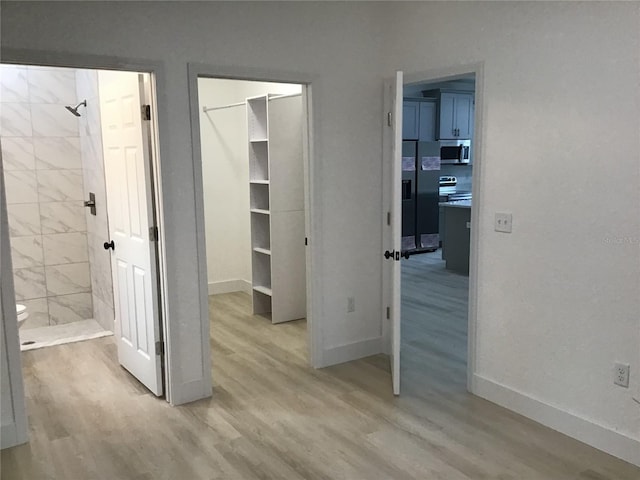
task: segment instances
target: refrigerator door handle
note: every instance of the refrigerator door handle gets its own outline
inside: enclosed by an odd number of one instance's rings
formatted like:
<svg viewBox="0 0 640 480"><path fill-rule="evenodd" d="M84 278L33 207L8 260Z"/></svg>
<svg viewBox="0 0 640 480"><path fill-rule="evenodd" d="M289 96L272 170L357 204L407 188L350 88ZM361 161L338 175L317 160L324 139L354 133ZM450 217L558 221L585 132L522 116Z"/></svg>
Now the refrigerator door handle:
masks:
<svg viewBox="0 0 640 480"><path fill-rule="evenodd" d="M410 179L406 180L402 180L402 200L410 200L412 197L412 183Z"/></svg>

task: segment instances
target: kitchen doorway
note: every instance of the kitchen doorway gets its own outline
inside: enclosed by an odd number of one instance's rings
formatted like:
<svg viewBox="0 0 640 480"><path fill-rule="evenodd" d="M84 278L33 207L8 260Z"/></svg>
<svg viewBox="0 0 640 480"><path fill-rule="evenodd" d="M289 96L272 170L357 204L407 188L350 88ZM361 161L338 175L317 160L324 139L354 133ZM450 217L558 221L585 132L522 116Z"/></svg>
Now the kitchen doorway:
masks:
<svg viewBox="0 0 640 480"><path fill-rule="evenodd" d="M383 287L391 359L393 392L399 395L402 378L403 392L424 393L424 388L471 390L475 361L475 320L477 231L472 226L478 208L480 149L477 104L481 105L481 66L473 66L466 71L461 68L423 74L413 74L406 81L402 72L397 72L394 80L387 83L385 98L389 128L385 137L385 158L391 159L384 171L385 200L388 210L383 227L386 251L383 256Z"/></svg>
<svg viewBox="0 0 640 480"><path fill-rule="evenodd" d="M467 391L467 350L469 279L469 263L474 151L471 147L474 141L475 73L451 79L405 84L403 90L402 201L401 304L401 360L404 392L423 389L426 384L431 391Z"/></svg>

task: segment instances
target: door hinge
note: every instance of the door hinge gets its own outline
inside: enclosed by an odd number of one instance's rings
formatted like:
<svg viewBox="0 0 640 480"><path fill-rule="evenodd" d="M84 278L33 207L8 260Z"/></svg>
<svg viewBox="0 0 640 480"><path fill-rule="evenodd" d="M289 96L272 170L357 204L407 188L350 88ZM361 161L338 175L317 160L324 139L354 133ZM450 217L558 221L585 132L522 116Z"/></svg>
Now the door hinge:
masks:
<svg viewBox="0 0 640 480"><path fill-rule="evenodd" d="M154 241L157 242L159 238L159 231L157 226L151 226L153 227L149 227L149 237L150 241Z"/></svg>
<svg viewBox="0 0 640 480"><path fill-rule="evenodd" d="M388 305L386 308L386 318L389 319L390 319L390 308Z"/></svg>
<svg viewBox="0 0 640 480"><path fill-rule="evenodd" d="M387 115L387 123L390 128L392 125L392 112L388 112Z"/></svg>
<svg viewBox="0 0 640 480"><path fill-rule="evenodd" d="M309 238L305 237L305 240L304 243L306 247L308 244L308 239Z"/></svg>
<svg viewBox="0 0 640 480"><path fill-rule="evenodd" d="M391 213L389 210L387 213L387 225L390 226L391 224Z"/></svg>
<svg viewBox="0 0 640 480"><path fill-rule="evenodd" d="M142 105L141 108L142 120L149 121L151 120L151 106L149 105Z"/></svg>
<svg viewBox="0 0 640 480"><path fill-rule="evenodd" d="M164 342L160 341L157 341L155 344L155 355L158 356L163 356L165 352L164 349Z"/></svg>

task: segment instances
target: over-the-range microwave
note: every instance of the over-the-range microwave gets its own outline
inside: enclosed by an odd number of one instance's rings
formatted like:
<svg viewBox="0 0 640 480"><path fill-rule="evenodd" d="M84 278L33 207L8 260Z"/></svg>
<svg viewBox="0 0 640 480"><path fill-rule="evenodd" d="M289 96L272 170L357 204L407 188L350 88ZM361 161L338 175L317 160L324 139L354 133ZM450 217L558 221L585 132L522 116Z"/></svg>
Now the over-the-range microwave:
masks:
<svg viewBox="0 0 640 480"><path fill-rule="evenodd" d="M440 150L441 164L466 164L470 163L471 155L471 140L440 140Z"/></svg>

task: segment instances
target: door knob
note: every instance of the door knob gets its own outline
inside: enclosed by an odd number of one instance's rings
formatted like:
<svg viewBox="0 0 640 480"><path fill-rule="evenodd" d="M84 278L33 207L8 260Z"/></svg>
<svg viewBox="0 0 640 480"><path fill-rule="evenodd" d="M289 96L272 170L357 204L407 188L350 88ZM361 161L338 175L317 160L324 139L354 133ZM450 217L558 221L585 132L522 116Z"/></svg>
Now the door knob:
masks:
<svg viewBox="0 0 640 480"><path fill-rule="evenodd" d="M385 259L393 258L394 256L395 251L391 251L391 252L387 250L384 254Z"/></svg>
<svg viewBox="0 0 640 480"><path fill-rule="evenodd" d="M104 242L103 246L105 250L109 250L110 249L115 250L115 244L113 240L109 241L111 242Z"/></svg>

